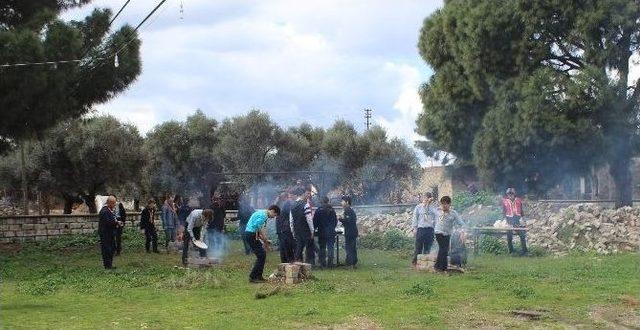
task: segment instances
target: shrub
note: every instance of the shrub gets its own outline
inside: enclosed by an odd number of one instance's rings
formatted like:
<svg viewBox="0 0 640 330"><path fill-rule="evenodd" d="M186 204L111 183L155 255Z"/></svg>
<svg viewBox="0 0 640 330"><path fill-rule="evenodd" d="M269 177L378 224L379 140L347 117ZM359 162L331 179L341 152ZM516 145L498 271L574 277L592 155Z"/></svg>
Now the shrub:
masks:
<svg viewBox="0 0 640 330"><path fill-rule="evenodd" d="M483 236L480 242L480 250L484 253L497 254L495 255L506 254L508 253L507 242L503 239L491 236Z"/></svg>
<svg viewBox="0 0 640 330"><path fill-rule="evenodd" d="M406 236L399 230L395 229L392 229L383 233L377 232L370 233L360 238L359 244L364 248L373 249L402 251L401 250L413 249L414 240Z"/></svg>
<svg viewBox="0 0 640 330"><path fill-rule="evenodd" d="M496 195L490 192L482 190L475 193L468 192L464 192L456 193L453 197L453 206L455 210L461 211L475 204L490 205L496 204Z"/></svg>

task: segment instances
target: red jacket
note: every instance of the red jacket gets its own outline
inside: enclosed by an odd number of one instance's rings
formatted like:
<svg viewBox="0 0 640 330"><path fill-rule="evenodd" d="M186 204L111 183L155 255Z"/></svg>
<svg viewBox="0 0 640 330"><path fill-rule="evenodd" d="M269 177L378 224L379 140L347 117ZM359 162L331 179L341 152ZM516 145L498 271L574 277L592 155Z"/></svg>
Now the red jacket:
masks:
<svg viewBox="0 0 640 330"><path fill-rule="evenodd" d="M506 217L523 216L522 207L522 200L518 197L516 197L513 201L510 199L506 197L502 199L503 209L503 215Z"/></svg>

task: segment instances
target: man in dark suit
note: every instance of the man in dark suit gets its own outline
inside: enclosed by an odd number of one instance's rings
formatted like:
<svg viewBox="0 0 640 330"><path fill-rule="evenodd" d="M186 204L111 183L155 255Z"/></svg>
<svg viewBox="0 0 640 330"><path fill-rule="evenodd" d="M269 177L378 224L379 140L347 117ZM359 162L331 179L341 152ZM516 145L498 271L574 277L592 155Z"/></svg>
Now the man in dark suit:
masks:
<svg viewBox="0 0 640 330"><path fill-rule="evenodd" d="M311 264L315 264L315 248L313 232L314 232L313 223L313 216L311 207L308 201L308 192L302 187L294 188L294 194L297 197L290 210L294 237L296 242L295 254L294 255L295 261L303 261L303 253L304 255L304 262Z"/></svg>
<svg viewBox="0 0 640 330"><path fill-rule="evenodd" d="M323 267L334 267L334 262L335 230L337 223L337 216L335 211L329 202L329 198L325 196L322 199L322 203L315 212L313 219L313 223L317 233L318 238L319 250L318 256L320 265Z"/></svg>
<svg viewBox="0 0 640 330"><path fill-rule="evenodd" d="M114 247L114 234L117 228L122 225L122 222L117 221L115 213L116 203L117 201L115 196L112 195L108 197L106 205L99 211L99 230L98 230L100 238L101 251L104 269L115 269L112 264L115 250Z"/></svg>
<svg viewBox="0 0 640 330"><path fill-rule="evenodd" d="M295 241L291 228L290 217L291 206L292 202L288 191L282 194L277 204L281 210L276 219L276 227L278 238L278 246L280 254L281 263L289 263L294 261Z"/></svg>

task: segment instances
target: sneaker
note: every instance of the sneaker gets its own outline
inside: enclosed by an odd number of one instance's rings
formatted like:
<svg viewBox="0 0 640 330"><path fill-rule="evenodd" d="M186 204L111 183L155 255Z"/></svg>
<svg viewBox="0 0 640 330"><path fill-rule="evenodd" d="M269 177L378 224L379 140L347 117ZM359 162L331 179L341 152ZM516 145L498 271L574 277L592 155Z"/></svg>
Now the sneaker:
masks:
<svg viewBox="0 0 640 330"><path fill-rule="evenodd" d="M267 280L263 278L260 278L256 279L250 279L249 282L252 283L263 283L267 282Z"/></svg>

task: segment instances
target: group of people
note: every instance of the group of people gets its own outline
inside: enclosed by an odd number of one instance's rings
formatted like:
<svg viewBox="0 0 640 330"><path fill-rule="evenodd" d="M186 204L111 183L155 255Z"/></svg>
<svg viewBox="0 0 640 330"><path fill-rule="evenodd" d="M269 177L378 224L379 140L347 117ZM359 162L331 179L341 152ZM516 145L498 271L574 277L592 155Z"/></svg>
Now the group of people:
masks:
<svg viewBox="0 0 640 330"><path fill-rule="evenodd" d="M276 204L272 205L266 210L255 211L246 219L247 211L239 212L240 227L243 228L243 240L247 248L255 254L256 260L249 276L249 281L255 283L264 282L263 273L266 257L266 251L269 247L270 241L267 236L265 227L269 218L275 219L279 253L281 263L304 262L322 267L334 267L334 251L338 221L344 228L346 258L345 262L346 266L355 267L358 261L357 256L357 243L358 231L356 223L357 219L354 211L351 207L352 201L349 196L342 197L341 202L343 209L343 215L338 217L328 198L323 197L319 206L314 211L310 191L299 185L287 191L282 194Z"/></svg>
<svg viewBox="0 0 640 330"><path fill-rule="evenodd" d="M339 217L326 196L322 198L318 207L313 208L311 192L303 186L297 186L282 193L276 203L264 210L255 210L247 203L241 203L238 212L239 230L243 240L246 254L255 253L256 259L249 276L250 282L264 282L263 273L270 242L265 229L268 219L274 219L278 241L280 263L303 262L329 268L334 267L336 231L342 224L345 240L346 266L355 267L358 262L357 251L357 219L350 196L342 196L341 203L344 212ZM214 196L211 206L205 209L193 209L179 196L166 196L160 215L168 246L169 242L182 241L182 264L187 265L188 251L195 240L214 239L207 241L214 246L222 244L214 238L223 236L226 211L220 198ZM421 201L415 208L413 214L413 226L415 230L415 247L412 264L416 266L418 254L429 254L435 240L439 246L434 269L438 271L447 271L451 238L455 228L459 227L463 233L466 226L457 212L451 208L452 201L449 196L443 196L438 202L431 193L425 193ZM122 203L117 204L116 196L109 196L99 215L99 231L103 264L106 269L113 269L113 257L120 254L122 247L121 238L126 216ZM157 210L155 200L150 199L141 214L140 228L145 232L145 251L158 253L158 238L154 221ZM503 214L511 228L524 227L522 200L516 196L515 188L508 188L502 202ZM523 255L527 253L526 231L518 230ZM509 252L513 253L513 233L509 230L507 238ZM207 256L205 249L198 249L201 257Z"/></svg>
<svg viewBox="0 0 640 330"><path fill-rule="evenodd" d="M438 247L438 252L434 267L436 271L446 271L448 267L448 259L452 236L456 227L462 228L461 240L464 240L464 229L466 225L462 220L457 212L451 208L452 201L449 196L443 196L438 203L434 198L432 193L427 192L414 210L412 223L415 233L415 248L412 261L412 265L416 266L418 254L429 254L435 237ZM503 215L508 225L513 228L523 228L527 226L523 218L522 201L517 195L515 188L508 188L502 200ZM526 230L516 230L520 240L521 250L520 254L524 256L527 252ZM507 235L507 244L509 253L514 253L513 238L513 230L508 230Z"/></svg>

